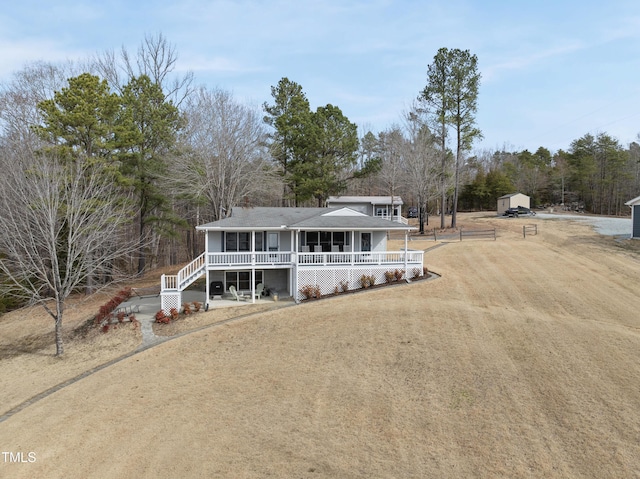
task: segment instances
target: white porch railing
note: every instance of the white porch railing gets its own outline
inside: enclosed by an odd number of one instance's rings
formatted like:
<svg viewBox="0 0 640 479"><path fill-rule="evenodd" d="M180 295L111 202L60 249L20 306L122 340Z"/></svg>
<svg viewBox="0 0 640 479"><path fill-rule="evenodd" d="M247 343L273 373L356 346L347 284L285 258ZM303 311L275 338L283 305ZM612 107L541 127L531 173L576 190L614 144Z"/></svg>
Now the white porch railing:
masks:
<svg viewBox="0 0 640 479"><path fill-rule="evenodd" d="M205 254L203 253L179 271L177 275L178 287L181 291L191 284L203 274L205 270Z"/></svg>
<svg viewBox="0 0 640 479"><path fill-rule="evenodd" d="M379 265L392 264L404 264L406 255L406 262L411 265L422 264L423 260L423 251L387 251L383 252L350 252L298 253L298 263L301 265L338 265L342 264L346 265L375 264Z"/></svg>
<svg viewBox="0 0 640 479"><path fill-rule="evenodd" d="M403 224L408 225L409 222L408 219L402 216L394 215L393 216L389 215L378 215L375 217Z"/></svg>
<svg viewBox="0 0 640 479"><path fill-rule="evenodd" d="M182 291L200 277L205 271L205 254L203 253L183 268L175 275L161 275L161 291L166 291L171 290L178 291Z"/></svg>
<svg viewBox="0 0 640 479"><path fill-rule="evenodd" d="M257 265L290 265L292 261L291 256L291 252L250 252L228 253L207 253L207 264L209 267L222 266L234 266Z"/></svg>
<svg viewBox="0 0 640 479"><path fill-rule="evenodd" d="M163 274L161 277L161 292L170 291L178 291L177 284L178 284L177 279L177 275L170 275Z"/></svg>
<svg viewBox="0 0 640 479"><path fill-rule="evenodd" d="M414 268L418 267L422 268L424 251L407 250L409 251L357 252L250 252L224 253L204 253L183 268L175 275L161 275L161 292L164 294L181 292L201 276L207 268L212 269L224 269L230 267L274 266L291 267L296 263L301 268L312 268L321 266L335 267L341 269L363 266L375 267L388 265L395 268L405 265Z"/></svg>
<svg viewBox="0 0 640 479"><path fill-rule="evenodd" d="M379 264L401 264L405 262L405 255L407 263L414 265L423 263L423 251L410 251L360 252L297 252L256 252L226 253L207 253L207 268L238 266L263 266L268 265L293 266L297 254L297 263L306 266L332 264L336 265Z"/></svg>

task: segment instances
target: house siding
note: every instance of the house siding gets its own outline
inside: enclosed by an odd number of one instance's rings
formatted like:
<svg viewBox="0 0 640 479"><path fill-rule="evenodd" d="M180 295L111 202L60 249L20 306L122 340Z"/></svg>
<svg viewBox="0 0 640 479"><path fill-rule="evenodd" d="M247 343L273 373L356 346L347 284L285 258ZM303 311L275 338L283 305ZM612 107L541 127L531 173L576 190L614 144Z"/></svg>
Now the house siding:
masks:
<svg viewBox="0 0 640 479"><path fill-rule="evenodd" d="M373 214L373 206L370 204L365 204L356 202L350 203L344 203L336 203L336 206L344 207L372 216Z"/></svg>
<svg viewBox="0 0 640 479"><path fill-rule="evenodd" d="M222 252L223 241L222 240L223 233L219 231L211 231L213 232L208 232L207 236L208 240L207 251L210 252Z"/></svg>
<svg viewBox="0 0 640 479"><path fill-rule="evenodd" d="M372 239L372 251L379 252L386 251L387 232L375 231L377 232L373 232Z"/></svg>
<svg viewBox="0 0 640 479"><path fill-rule="evenodd" d="M288 293L289 291L290 278L291 270L265 270L263 274L264 274L264 286L272 291L274 291L281 293Z"/></svg>

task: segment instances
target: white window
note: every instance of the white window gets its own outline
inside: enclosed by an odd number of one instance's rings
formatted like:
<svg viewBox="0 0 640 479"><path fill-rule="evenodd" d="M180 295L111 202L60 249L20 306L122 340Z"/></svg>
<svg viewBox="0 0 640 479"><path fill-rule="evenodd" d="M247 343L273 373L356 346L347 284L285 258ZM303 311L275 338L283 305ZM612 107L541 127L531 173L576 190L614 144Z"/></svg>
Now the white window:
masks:
<svg viewBox="0 0 640 479"><path fill-rule="evenodd" d="M242 251L251 251L251 232L225 232L225 251L231 252ZM264 251L264 240L263 242L264 232L255 232L255 251Z"/></svg>
<svg viewBox="0 0 640 479"><path fill-rule="evenodd" d="M309 246L309 251L314 251L314 247L320 245L323 252L332 252L332 246L337 246L340 251L345 251L345 246L350 246L350 241L351 233L342 231L309 231L301 233L301 246Z"/></svg>

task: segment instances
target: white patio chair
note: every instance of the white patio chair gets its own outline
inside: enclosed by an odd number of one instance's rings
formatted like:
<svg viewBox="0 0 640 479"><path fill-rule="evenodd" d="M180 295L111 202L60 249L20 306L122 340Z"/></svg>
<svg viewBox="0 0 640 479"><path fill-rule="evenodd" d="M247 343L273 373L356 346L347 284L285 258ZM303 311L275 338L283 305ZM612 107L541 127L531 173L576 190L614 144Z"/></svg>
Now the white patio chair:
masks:
<svg viewBox="0 0 640 479"><path fill-rule="evenodd" d="M229 290L233 297L236 301L245 301L248 299L242 293L238 293L234 285L230 285L232 286L229 286Z"/></svg>
<svg viewBox="0 0 640 479"><path fill-rule="evenodd" d="M260 283L256 286L255 295L255 299L261 299L262 294L264 290L264 285L261 283Z"/></svg>

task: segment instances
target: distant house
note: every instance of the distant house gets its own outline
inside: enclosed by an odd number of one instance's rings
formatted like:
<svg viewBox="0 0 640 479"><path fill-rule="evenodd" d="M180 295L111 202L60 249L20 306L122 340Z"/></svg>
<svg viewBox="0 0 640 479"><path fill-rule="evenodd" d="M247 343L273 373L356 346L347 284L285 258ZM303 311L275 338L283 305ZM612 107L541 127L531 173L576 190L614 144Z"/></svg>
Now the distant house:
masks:
<svg viewBox="0 0 640 479"><path fill-rule="evenodd" d="M507 209L521 206L522 207L530 208L530 197L521 193L513 193L511 194L505 195L498 198L497 205L497 213L500 217Z"/></svg>
<svg viewBox="0 0 640 479"><path fill-rule="evenodd" d="M317 286L323 294L329 294L347 284L351 290L357 288L363 275L376 277L376 283L384 283L386 271L404 270L408 277L423 275L423 251L408 250L408 234L414 227L390 221L348 208L296 208L258 207L248 208L234 207L226 218L196 227L205 234L205 251L175 275L162 275L161 280L162 309L167 312L172 308L180 308L182 291L202 276L206 277L206 302L212 297L227 294L231 287L254 299L259 284L271 292L277 291L281 297L289 296L298 301L303 298L300 289L306 286ZM404 248L394 251L387 251L387 236L390 231L404 234Z"/></svg>
<svg viewBox="0 0 640 479"><path fill-rule="evenodd" d="M326 202L327 207L346 207L363 213L369 216L373 216L397 222L404 224L408 224L407 218L402 217L401 212L403 201L400 196L362 196L330 196Z"/></svg>
<svg viewBox="0 0 640 479"><path fill-rule="evenodd" d="M625 204L631 208L632 216L632 228L631 237L633 238L640 239L640 196L629 201Z"/></svg>

